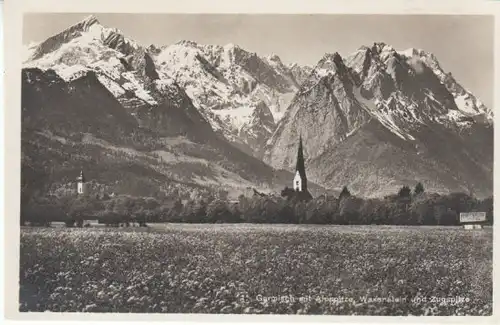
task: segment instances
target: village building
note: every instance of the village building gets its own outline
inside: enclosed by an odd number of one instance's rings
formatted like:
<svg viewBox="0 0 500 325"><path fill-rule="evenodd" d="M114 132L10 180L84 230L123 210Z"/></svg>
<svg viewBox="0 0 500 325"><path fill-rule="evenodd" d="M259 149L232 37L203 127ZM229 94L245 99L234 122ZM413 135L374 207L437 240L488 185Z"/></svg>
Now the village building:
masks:
<svg viewBox="0 0 500 325"><path fill-rule="evenodd" d="M87 187L86 180L84 175L83 170L81 170L80 174L77 178L77 193L80 195L87 194Z"/></svg>

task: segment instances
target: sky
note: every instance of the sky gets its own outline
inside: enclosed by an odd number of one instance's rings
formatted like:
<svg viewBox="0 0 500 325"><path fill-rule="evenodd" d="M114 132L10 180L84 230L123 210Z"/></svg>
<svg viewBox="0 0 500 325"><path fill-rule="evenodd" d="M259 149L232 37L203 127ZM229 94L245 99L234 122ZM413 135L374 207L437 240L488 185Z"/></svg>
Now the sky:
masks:
<svg viewBox="0 0 500 325"><path fill-rule="evenodd" d="M152 44L159 46L171 44L181 40L191 40L203 44L213 44L224 45L230 43L236 44L249 51L263 55L278 54L284 63L295 63L313 65L326 53L338 52L343 56L350 54L363 45L369 46L376 42L383 42L392 46L397 50L403 50L411 47L423 49L434 54L445 71L451 72L458 82L477 96L489 107L493 109L494 16L412 15L357 15L339 14L311 15L269 14L265 15L207 14L99 14L94 14L103 26L119 28L126 36L146 46ZM38 13L25 15L23 30L23 44L42 41L90 15L92 13Z"/></svg>

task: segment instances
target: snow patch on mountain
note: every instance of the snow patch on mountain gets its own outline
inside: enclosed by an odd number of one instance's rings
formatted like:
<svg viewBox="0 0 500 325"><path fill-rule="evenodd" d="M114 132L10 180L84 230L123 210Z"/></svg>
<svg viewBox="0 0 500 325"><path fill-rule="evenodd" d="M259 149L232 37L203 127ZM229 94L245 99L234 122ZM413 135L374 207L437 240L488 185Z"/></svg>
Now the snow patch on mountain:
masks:
<svg viewBox="0 0 500 325"><path fill-rule="evenodd" d="M104 58L100 60L97 60L87 65L94 70L105 74L111 78L117 80L121 78L122 74L126 70L120 60L123 57L119 55L121 54L116 53L116 56L111 56L107 58Z"/></svg>
<svg viewBox="0 0 500 325"><path fill-rule="evenodd" d="M242 128L251 118L253 112L255 108L251 106L243 106L236 108L232 108L226 109L214 110L213 113L219 116L221 120L229 120L231 124L235 126L238 130Z"/></svg>
<svg viewBox="0 0 500 325"><path fill-rule="evenodd" d="M64 79L66 81L71 81L80 77L84 76L89 70L89 69L82 65L78 64L71 66L67 66L67 65L63 63L58 66L57 65L56 71L60 77Z"/></svg>
<svg viewBox="0 0 500 325"><path fill-rule="evenodd" d="M331 75L332 75L336 72L330 69L320 68L314 70L315 74L320 78Z"/></svg>
<svg viewBox="0 0 500 325"><path fill-rule="evenodd" d="M102 84L117 98L123 96L126 92L124 88L122 87L117 83L105 75L103 74L98 74L97 77L99 81Z"/></svg>
<svg viewBox="0 0 500 325"><path fill-rule="evenodd" d="M455 98L455 102L460 111L466 113L466 114L475 115L479 112L475 109L473 101L471 94L467 93L462 94L458 95ZM480 107L484 105L481 102L477 100L476 105Z"/></svg>
<svg viewBox="0 0 500 325"><path fill-rule="evenodd" d="M157 105L158 103L150 94L148 91L144 89L144 88L135 76L133 72L125 72L122 76L128 80L128 82L123 83L122 87L127 90L133 91L137 97L143 100L151 105Z"/></svg>

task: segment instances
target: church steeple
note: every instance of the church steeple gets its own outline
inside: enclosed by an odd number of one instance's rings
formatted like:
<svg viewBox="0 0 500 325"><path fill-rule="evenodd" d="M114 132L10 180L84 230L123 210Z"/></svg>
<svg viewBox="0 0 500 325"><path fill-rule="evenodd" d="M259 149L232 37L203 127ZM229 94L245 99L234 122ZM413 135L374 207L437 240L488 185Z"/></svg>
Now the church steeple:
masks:
<svg viewBox="0 0 500 325"><path fill-rule="evenodd" d="M83 172L83 170L81 170L79 177L77 179L78 182L85 182L85 178Z"/></svg>
<svg viewBox="0 0 500 325"><path fill-rule="evenodd" d="M77 176L77 193L80 194L86 194L86 181L85 177L83 173L83 171L82 169L78 178Z"/></svg>
<svg viewBox="0 0 500 325"><path fill-rule="evenodd" d="M303 192L307 191L307 179L305 170L305 166L303 150L303 147L302 138L300 134L298 151L297 153L296 172L293 183L293 187L295 191L298 191Z"/></svg>

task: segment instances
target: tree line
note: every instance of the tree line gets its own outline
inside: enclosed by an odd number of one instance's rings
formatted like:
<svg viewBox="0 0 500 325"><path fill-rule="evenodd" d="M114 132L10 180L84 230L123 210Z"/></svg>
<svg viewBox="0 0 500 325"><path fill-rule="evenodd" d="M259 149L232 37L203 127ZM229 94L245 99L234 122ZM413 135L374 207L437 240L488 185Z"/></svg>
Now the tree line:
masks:
<svg viewBox="0 0 500 325"><path fill-rule="evenodd" d="M113 197L99 195L83 196L44 197L31 200L21 208L21 224L47 225L54 221L63 221L69 227L82 226L85 219L96 219L109 226L129 225L133 222L145 227L147 223L170 222L197 223L270 223L315 224L364 225L372 224L385 225L459 225L459 212L486 211L488 224L493 224L493 198L479 199L465 193L453 193L445 195L425 192L424 187L419 182L413 190L407 186L403 186L397 193L381 198L362 198L352 195L345 186L339 196L321 195L307 201L300 199L292 189L285 188L280 195L267 195L256 192L252 197L241 196L236 200L230 200L225 196L208 196L183 200L171 197L162 199L135 197L121 195Z"/></svg>

